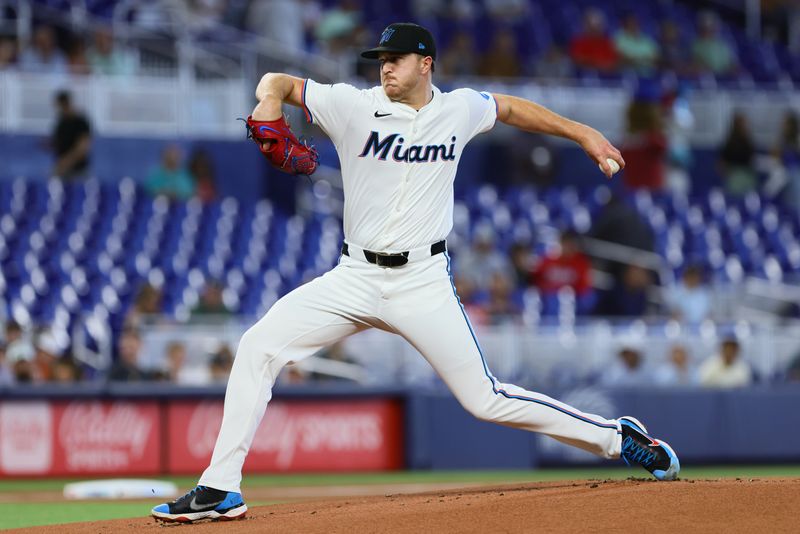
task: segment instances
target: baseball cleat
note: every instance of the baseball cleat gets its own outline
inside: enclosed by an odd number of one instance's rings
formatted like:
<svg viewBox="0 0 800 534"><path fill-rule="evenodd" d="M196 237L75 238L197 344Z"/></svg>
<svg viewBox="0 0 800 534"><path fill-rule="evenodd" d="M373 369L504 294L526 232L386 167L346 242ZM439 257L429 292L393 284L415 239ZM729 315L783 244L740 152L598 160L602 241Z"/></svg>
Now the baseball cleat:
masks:
<svg viewBox="0 0 800 534"><path fill-rule="evenodd" d="M247 511L247 507L243 501L240 493L228 492L203 486L198 486L173 502L158 505L152 509L151 515L158 520L168 522L190 523L196 521L205 519L216 520L231 520L243 518Z"/></svg>
<svg viewBox="0 0 800 534"><path fill-rule="evenodd" d="M634 463L640 465L650 472L659 481L669 481L677 479L680 469L680 462L674 451L666 442L652 438L647 433L646 427L634 417L624 416L619 419L622 432L622 444L621 457L629 466Z"/></svg>

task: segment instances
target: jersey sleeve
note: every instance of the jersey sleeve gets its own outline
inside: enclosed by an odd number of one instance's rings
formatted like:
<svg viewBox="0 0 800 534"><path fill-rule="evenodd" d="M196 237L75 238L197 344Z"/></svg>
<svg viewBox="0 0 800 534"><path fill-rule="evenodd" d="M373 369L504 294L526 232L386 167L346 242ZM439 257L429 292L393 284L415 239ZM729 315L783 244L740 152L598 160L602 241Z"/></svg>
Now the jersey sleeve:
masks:
<svg viewBox="0 0 800 534"><path fill-rule="evenodd" d="M336 144L343 137L353 110L362 92L351 85L342 83L334 84L320 84L308 78L303 84L302 101L307 121L316 124L321 127Z"/></svg>
<svg viewBox="0 0 800 534"><path fill-rule="evenodd" d="M472 89L463 88L453 91L453 94L457 94L466 104L469 112L468 117L469 123L468 127L470 139L477 135L488 131L494 126L497 116L497 104L493 96L487 92L479 92Z"/></svg>

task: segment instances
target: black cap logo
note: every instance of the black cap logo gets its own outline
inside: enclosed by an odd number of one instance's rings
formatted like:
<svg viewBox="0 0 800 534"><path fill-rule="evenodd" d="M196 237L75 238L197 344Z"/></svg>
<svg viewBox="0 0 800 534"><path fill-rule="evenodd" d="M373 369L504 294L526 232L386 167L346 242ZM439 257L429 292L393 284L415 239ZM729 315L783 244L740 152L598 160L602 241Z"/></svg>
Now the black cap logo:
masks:
<svg viewBox="0 0 800 534"><path fill-rule="evenodd" d="M434 60L436 56L436 49L433 37L429 30L416 24L410 23L393 23L384 30L380 37L378 47L362 52L361 56L368 59L377 59L380 52L395 53L416 53L425 56L431 56Z"/></svg>
<svg viewBox="0 0 800 534"><path fill-rule="evenodd" d="M378 45L382 45L389 41L396 30L394 28L388 27L382 32L380 40Z"/></svg>

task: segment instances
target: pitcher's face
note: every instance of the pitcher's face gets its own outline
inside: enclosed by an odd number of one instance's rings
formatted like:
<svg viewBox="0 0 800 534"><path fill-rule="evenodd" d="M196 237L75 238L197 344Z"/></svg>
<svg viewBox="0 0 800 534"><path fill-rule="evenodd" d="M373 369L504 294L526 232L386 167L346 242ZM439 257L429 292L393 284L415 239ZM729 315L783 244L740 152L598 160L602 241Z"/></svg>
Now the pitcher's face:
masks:
<svg viewBox="0 0 800 534"><path fill-rule="evenodd" d="M411 53L405 54L381 53L379 57L380 63L380 75L382 87L391 101L403 101L405 97L421 84L425 82L425 75L429 72L432 61L427 57Z"/></svg>

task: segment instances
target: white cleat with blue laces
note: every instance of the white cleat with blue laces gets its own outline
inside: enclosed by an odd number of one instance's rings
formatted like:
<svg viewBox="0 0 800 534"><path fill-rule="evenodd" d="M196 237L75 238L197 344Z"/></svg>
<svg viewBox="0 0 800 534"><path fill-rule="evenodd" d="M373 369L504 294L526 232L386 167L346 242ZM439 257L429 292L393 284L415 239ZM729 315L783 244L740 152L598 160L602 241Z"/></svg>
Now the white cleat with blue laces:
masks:
<svg viewBox="0 0 800 534"><path fill-rule="evenodd" d="M622 434L622 442L621 457L628 465L639 464L652 474L657 480L664 481L675 480L680 472L680 462L672 448L664 441L655 439L647 434L647 430L641 422L629 415L619 418Z"/></svg>
<svg viewBox="0 0 800 534"><path fill-rule="evenodd" d="M216 520L231 520L244 518L248 508L243 501L240 493L218 490L204 486L198 486L173 502L158 505L152 509L151 515L159 521L189 523L205 519Z"/></svg>

